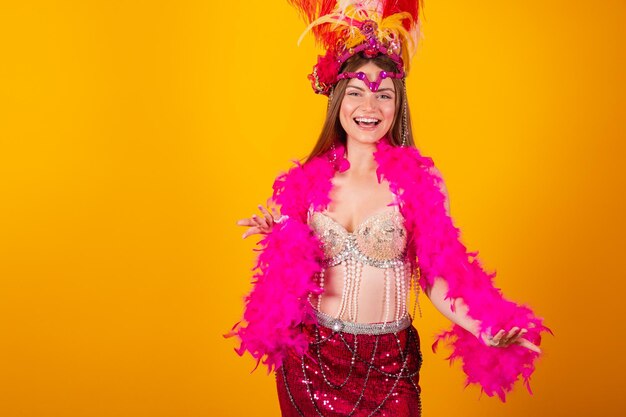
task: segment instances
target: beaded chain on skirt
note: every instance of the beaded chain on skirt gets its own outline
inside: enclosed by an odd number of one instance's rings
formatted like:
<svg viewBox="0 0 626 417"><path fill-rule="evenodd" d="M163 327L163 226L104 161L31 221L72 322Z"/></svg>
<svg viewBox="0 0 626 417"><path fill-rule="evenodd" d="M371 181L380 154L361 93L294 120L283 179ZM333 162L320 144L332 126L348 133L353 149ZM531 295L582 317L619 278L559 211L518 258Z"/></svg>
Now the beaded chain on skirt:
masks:
<svg viewBox="0 0 626 417"><path fill-rule="evenodd" d="M381 324L371 324L372 330L368 331L368 324L342 322L338 320L332 323L319 316L318 323L301 326L309 341L309 349L301 357L292 352L276 371L276 382L282 417L392 417L421 416L421 406L419 376L422 360L418 333L408 317L401 322L387 323L381 331Z"/></svg>

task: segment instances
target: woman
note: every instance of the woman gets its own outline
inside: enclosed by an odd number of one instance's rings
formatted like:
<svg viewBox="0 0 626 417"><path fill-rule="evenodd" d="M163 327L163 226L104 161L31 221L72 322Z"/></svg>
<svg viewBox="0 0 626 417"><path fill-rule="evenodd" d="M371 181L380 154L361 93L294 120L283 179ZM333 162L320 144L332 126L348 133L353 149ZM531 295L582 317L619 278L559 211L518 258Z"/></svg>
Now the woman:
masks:
<svg viewBox="0 0 626 417"><path fill-rule="evenodd" d="M278 393L283 416L318 416L421 415L419 376L421 361L419 338L407 305L409 289L423 288L437 309L454 323L453 329L437 338L452 340L453 358L461 357L469 383L478 383L487 394L503 397L520 375L528 382L539 348L540 332L545 329L528 308L508 302L492 284L493 275L484 272L474 254L466 252L450 219L444 183L431 160L420 155L413 142L404 81L406 68L397 44L400 35L389 37L384 26L407 10L386 8L385 2L368 2L369 9L350 15L348 26L358 26L359 39L340 51L331 50L320 58L310 77L315 91L330 96L327 116L318 141L306 162L295 167L275 181L273 201L281 206L282 216L259 205L263 215L237 221L248 228L243 237L258 233L264 234L255 287L248 297L245 315L247 325L231 332L241 337L240 355L246 350L276 371ZM338 6L330 17L337 22L351 12ZM317 17L312 22L330 21L327 16ZM328 68L335 60L340 66Z"/></svg>

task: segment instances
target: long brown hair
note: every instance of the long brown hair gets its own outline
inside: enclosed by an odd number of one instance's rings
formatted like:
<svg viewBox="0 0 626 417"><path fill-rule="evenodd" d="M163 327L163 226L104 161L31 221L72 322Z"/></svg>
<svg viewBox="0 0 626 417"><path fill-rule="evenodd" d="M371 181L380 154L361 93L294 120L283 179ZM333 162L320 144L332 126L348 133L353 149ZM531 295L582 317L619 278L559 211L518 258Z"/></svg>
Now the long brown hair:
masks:
<svg viewBox="0 0 626 417"><path fill-rule="evenodd" d="M342 79L335 86L329 98L329 103L326 116L322 130L315 145L306 160L307 162L313 158L324 153L330 149L333 143L339 142L345 146L347 140L345 131L340 123L339 114L349 79ZM406 100L406 142L407 146L415 147L411 126L411 119L407 100L404 79L393 79L395 91L395 116L388 135L391 146L402 146L402 112ZM381 54L373 58L366 58L360 54L356 54L345 62L340 72L353 72L367 63L372 62L383 70L390 72L398 71L395 62L386 55Z"/></svg>

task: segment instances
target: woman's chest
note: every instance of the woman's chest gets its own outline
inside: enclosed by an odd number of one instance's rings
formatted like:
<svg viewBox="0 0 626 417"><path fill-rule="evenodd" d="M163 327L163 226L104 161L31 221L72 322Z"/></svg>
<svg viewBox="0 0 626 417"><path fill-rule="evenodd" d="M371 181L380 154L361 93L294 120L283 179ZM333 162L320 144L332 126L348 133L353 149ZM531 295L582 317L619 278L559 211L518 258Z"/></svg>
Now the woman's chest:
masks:
<svg viewBox="0 0 626 417"><path fill-rule="evenodd" d="M366 178L333 178L331 190L329 194L330 202L324 212L325 215L331 218L344 229L350 233L354 233L367 219L380 212L398 203L396 196L391 192L389 184L387 181L378 182L375 177Z"/></svg>

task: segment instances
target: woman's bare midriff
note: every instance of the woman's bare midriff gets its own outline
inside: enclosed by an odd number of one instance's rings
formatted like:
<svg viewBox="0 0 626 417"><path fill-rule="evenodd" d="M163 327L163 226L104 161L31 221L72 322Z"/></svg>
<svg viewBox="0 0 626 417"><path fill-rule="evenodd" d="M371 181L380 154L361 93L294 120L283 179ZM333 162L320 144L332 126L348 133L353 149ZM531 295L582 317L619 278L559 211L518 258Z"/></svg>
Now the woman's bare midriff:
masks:
<svg viewBox="0 0 626 417"><path fill-rule="evenodd" d="M385 306L384 269L378 268L365 264L362 268L362 274L359 287L358 299L356 304L358 311L356 323L379 323L385 321ZM336 318L341 302L344 283L343 278L343 270L344 266L340 264L326 269L324 275L324 289L319 311ZM387 321L395 321L397 287L393 275L393 271L391 269L389 283L389 314ZM312 296L312 305L317 307L317 296ZM408 288L409 267L405 266ZM347 320L347 310L340 318Z"/></svg>

